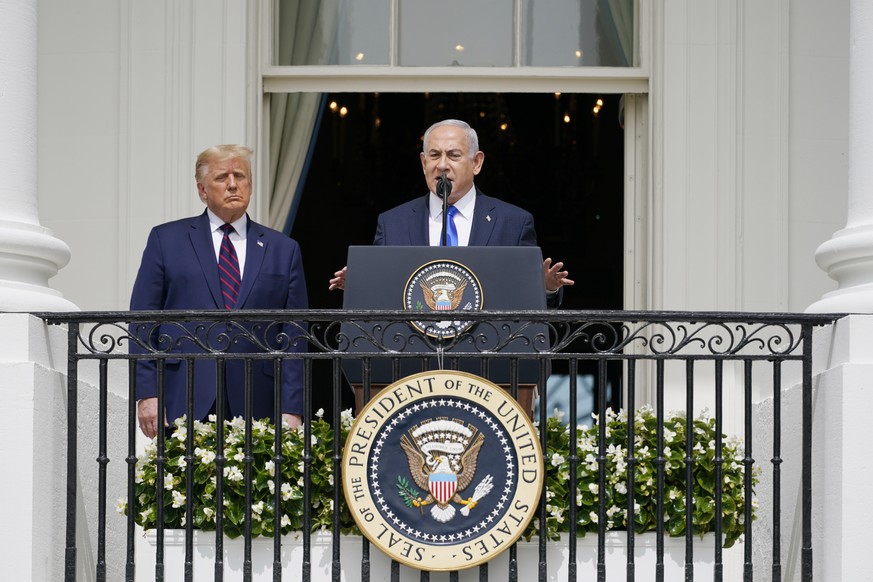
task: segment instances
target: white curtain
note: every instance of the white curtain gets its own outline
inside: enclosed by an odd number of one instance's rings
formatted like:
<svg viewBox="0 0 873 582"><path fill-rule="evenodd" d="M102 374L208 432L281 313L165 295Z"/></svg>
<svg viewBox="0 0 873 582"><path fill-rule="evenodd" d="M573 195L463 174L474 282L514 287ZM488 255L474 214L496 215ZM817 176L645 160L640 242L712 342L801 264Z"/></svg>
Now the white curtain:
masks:
<svg viewBox="0 0 873 582"><path fill-rule="evenodd" d="M624 61L623 66L633 66L634 26L634 0L599 0L598 25L602 39L607 39L613 54L618 58ZM621 66L619 62L612 66Z"/></svg>
<svg viewBox="0 0 873 582"><path fill-rule="evenodd" d="M322 98L320 93L295 93L291 94L272 94L270 105L270 177L272 186L269 208L268 224L274 229L283 231L292 208L309 151L311 141L315 139L314 131ZM339 0L280 0L275 33L278 40L274 62L279 65L319 65L331 63L336 45L336 26Z"/></svg>

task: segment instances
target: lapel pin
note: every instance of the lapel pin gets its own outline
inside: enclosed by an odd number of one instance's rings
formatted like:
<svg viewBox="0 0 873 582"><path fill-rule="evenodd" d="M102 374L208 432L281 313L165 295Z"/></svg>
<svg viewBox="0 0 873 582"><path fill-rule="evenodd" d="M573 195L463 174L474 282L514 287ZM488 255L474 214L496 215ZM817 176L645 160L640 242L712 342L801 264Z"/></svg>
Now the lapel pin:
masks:
<svg viewBox="0 0 873 582"><path fill-rule="evenodd" d="M490 222L491 220L491 219L490 215L486 215L486 221Z"/></svg>
<svg viewBox="0 0 873 582"><path fill-rule="evenodd" d="M264 245L262 241L258 240L257 243L258 246L263 247Z"/></svg>

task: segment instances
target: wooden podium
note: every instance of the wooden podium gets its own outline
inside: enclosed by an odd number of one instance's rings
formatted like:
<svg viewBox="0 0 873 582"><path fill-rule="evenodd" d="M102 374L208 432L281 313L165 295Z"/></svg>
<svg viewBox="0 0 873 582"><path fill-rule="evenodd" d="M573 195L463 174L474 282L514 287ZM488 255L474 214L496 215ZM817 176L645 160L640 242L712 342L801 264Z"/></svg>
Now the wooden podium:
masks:
<svg viewBox="0 0 873 582"><path fill-rule="evenodd" d="M539 247L440 247L418 246L353 246L349 248L343 308L347 310L389 310L410 309L410 322L388 322L371 321L341 324L339 349L360 354L370 362L370 398L397 379L429 369L436 369L440 363L434 346L439 343L440 330L433 322L415 321L416 309L427 309L422 302L410 299L430 276L446 270L462 272L467 278L463 303L453 310L446 311L446 319L461 320L464 307L478 310L542 310L547 307L542 266L542 255ZM515 354L534 353L548 349L549 333L546 325L502 320L493 325L488 322L475 323L462 335L463 341L444 340L449 347L441 356L447 361L455 361L459 370L482 376L482 350L497 352L509 337L517 338L501 350ZM527 358L518 356L517 377L519 404L532 415L540 374L539 364L534 357ZM343 358L343 371L355 391L356 413L364 406L363 360ZM511 384L509 360L490 358L486 378L508 391ZM421 355L421 357L391 359L390 352Z"/></svg>

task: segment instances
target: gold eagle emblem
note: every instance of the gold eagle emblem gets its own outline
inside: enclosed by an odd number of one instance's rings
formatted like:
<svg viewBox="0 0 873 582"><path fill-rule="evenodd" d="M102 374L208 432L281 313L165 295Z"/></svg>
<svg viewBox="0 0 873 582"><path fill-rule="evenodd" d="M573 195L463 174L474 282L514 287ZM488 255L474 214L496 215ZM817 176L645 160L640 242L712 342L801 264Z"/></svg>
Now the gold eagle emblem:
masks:
<svg viewBox="0 0 873 582"><path fill-rule="evenodd" d="M455 516L455 508L450 504L455 503L463 505L462 514L467 516L480 499L491 490L491 475L481 481L472 496L465 498L460 495L471 483L476 473L478 455L485 440L483 434L456 421L437 419L425 423L402 437L400 443L406 455L410 474L416 485L428 492L427 496L410 499L411 505L417 507L431 506L431 515L437 522L446 523Z"/></svg>

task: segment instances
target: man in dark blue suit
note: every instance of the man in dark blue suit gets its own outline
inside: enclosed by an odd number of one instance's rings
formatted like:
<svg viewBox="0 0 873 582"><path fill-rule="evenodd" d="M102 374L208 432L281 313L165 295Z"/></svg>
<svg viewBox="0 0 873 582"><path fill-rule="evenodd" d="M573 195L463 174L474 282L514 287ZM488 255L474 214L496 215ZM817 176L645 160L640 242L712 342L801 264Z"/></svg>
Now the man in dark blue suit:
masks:
<svg viewBox="0 0 873 582"><path fill-rule="evenodd" d="M421 162L429 193L385 212L379 215L374 245L439 245L441 241L443 201L437 195L439 178L444 175L451 184L451 193L448 199L450 215L457 238L452 242L459 246L533 246L537 244L533 217L530 213L518 207L481 193L473 184L474 177L481 171L484 161L484 152L480 151L476 132L466 122L450 119L433 124L425 133ZM560 262L552 263L551 258L546 258L543 266L548 305L555 308L561 303L562 286L574 284ZM346 270L345 266L330 280L330 289L344 289Z"/></svg>
<svg viewBox="0 0 873 582"><path fill-rule="evenodd" d="M308 302L299 244L285 235L249 220L246 212L251 196L251 150L245 146L223 145L209 148L198 156L195 171L198 192L207 209L202 215L159 225L149 235L131 297L130 310L307 309ZM295 325L269 326L264 322L248 322L240 326L192 324L163 325L158 329L130 326L134 336L165 349L183 354L203 351L188 340L174 341L181 336L195 335L209 345L237 353L263 350L256 343L283 351L286 333L293 341ZM225 366L225 386L217 389L216 361L196 359L194 366L194 417L200 421L216 411L217 396L227 408L224 417L242 416L245 411L245 363L239 359L228 359ZM158 431L157 368L155 360L141 360L137 367L138 420L143 433L152 439ZM283 360L281 402L283 418L292 426L300 426L303 409L303 371L302 360ZM252 418L274 418L274 360L251 360ZM167 359L165 367L165 426L186 413L187 373L184 359ZM222 343L221 332L244 338L232 344ZM289 347L289 351L304 351L303 341ZM131 353L144 352L138 345L131 344ZM170 343L154 343L163 335Z"/></svg>

